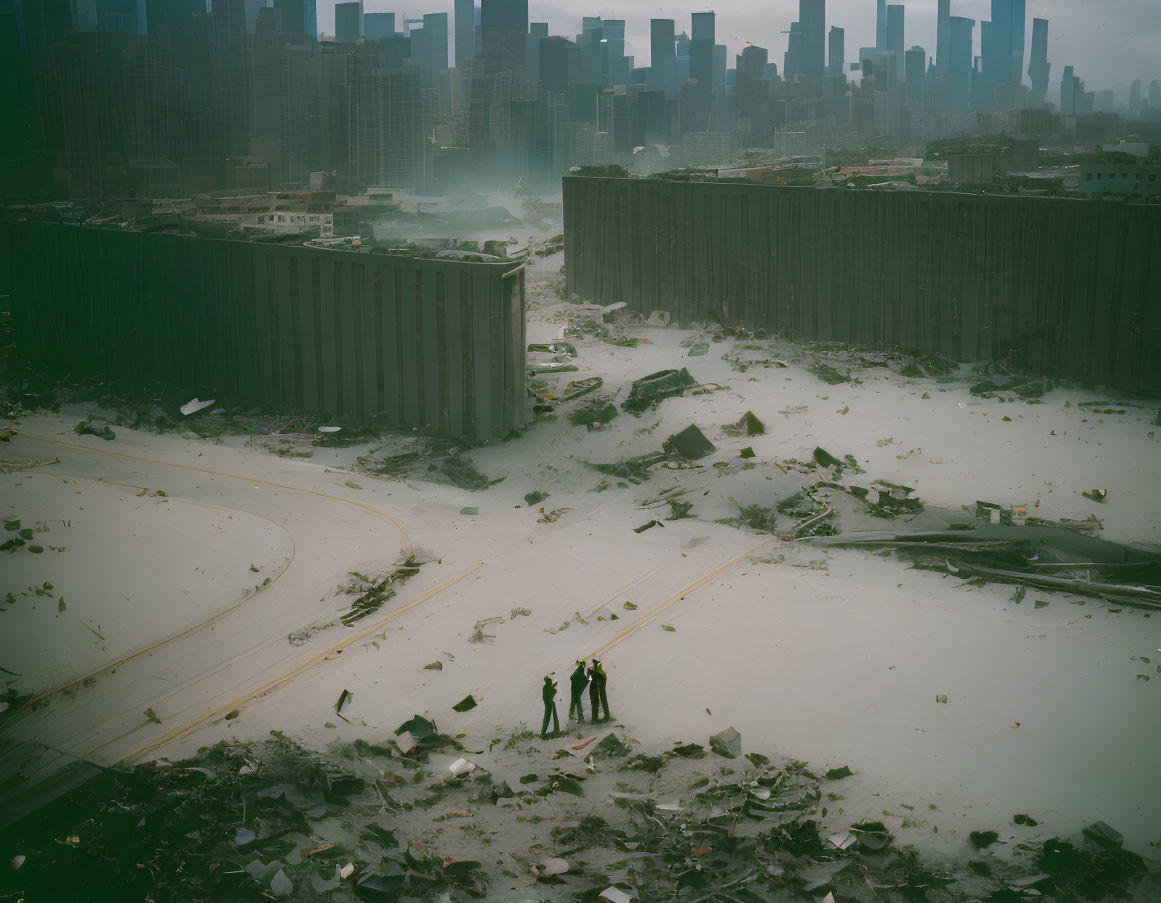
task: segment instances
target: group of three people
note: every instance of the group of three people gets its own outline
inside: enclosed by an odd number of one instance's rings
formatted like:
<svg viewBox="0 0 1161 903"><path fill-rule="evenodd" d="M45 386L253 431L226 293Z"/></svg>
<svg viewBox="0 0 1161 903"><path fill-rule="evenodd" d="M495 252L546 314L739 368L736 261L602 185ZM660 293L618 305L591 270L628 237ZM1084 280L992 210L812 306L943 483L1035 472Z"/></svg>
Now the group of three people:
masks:
<svg viewBox="0 0 1161 903"><path fill-rule="evenodd" d="M583 722L583 696L587 685L589 692L591 713L593 722L601 721L600 710L604 710L604 720L608 720L610 716L606 692L607 676L600 661L594 657L591 665L586 669L585 659L577 660L575 669L570 678L570 708L568 714L569 718L574 718L578 723ZM555 701L557 686L550 675L545 677L542 692L544 704L544 715L540 737L546 738L550 719L553 725L553 732L558 733L560 729Z"/></svg>

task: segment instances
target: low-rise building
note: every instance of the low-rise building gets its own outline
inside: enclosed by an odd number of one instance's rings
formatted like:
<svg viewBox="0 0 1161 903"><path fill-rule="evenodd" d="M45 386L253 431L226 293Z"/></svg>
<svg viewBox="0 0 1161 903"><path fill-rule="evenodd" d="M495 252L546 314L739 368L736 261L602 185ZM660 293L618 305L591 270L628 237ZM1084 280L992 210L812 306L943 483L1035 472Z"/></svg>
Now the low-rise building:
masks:
<svg viewBox="0 0 1161 903"><path fill-rule="evenodd" d="M1079 190L1096 194L1110 193L1124 195L1158 196L1161 192L1161 164L1103 163L1084 163L1081 167Z"/></svg>

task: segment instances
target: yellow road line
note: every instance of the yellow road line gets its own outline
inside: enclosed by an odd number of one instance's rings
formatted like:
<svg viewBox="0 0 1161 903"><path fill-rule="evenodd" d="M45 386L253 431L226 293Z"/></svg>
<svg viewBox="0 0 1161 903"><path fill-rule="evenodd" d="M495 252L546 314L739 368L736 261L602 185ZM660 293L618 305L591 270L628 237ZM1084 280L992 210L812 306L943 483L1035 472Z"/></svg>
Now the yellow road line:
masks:
<svg viewBox="0 0 1161 903"><path fill-rule="evenodd" d="M265 585L251 595L244 598L232 606L212 615L184 630L150 646L111 663L104 665L85 675L27 701L21 709L27 710L44 700L100 674L110 669L118 667L141 656L149 654L173 642L189 635L245 605L273 586L286 572L293 563L296 556L296 544L293 534L282 524L262 514L228 506L213 506L187 500L188 504L215 509L231 510L253 515L267 520L284 530L292 543L292 553L285 567ZM179 499L168 499L172 501L186 501Z"/></svg>
<svg viewBox="0 0 1161 903"><path fill-rule="evenodd" d="M405 613L468 576L480 568L484 562L479 562L472 567L451 580L422 594L414 600L381 620L371 627L327 649L289 671L269 681L258 688L214 711L167 734L160 739L121 759L118 763L128 763L151 751L155 750L184 733L206 722L222 716L283 684L320 661L379 630L395 618Z"/></svg>
<svg viewBox="0 0 1161 903"><path fill-rule="evenodd" d="M318 491L276 483L255 478L219 472L194 466L163 461L71 443L14 429L13 434L68 448L72 448L92 453L122 458L147 463L177 468L199 473L247 482L253 484L302 493L357 507L383 518L395 525L408 541L410 553L414 554L414 545L408 533L399 521L388 513L368 504L323 493Z"/></svg>
<svg viewBox="0 0 1161 903"><path fill-rule="evenodd" d="M671 607L690 593L709 582L713 577L748 557L753 555L769 544L779 542L777 539L770 539L726 563L688 586L669 599L659 604L631 625L589 654L584 658L592 658L619 643L656 616Z"/></svg>
<svg viewBox="0 0 1161 903"><path fill-rule="evenodd" d="M591 617L598 611L630 590L634 588L647 580L659 571L661 567L657 567L648 574L617 592L584 616L587 618Z"/></svg>

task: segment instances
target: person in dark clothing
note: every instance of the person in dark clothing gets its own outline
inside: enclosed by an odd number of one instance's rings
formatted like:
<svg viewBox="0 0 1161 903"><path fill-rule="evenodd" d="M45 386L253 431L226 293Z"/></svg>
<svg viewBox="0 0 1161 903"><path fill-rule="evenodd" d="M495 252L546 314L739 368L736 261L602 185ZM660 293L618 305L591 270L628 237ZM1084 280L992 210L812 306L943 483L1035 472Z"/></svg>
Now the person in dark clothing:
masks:
<svg viewBox="0 0 1161 903"><path fill-rule="evenodd" d="M542 697L545 709L540 737L546 739L550 717L553 723L553 733L559 733L559 721L555 701L557 686L550 676L545 676L542 691Z"/></svg>
<svg viewBox="0 0 1161 903"><path fill-rule="evenodd" d="M594 658L592 666L587 670L591 681L589 687L592 721L596 723L600 719L600 710L603 705L604 719L607 720L610 716L606 693L607 676L599 660Z"/></svg>
<svg viewBox="0 0 1161 903"><path fill-rule="evenodd" d="M577 660L576 668L570 677L570 686L571 690L569 716L571 718L575 717L577 722L583 722L583 694L588 683L588 679L585 672L585 660Z"/></svg>

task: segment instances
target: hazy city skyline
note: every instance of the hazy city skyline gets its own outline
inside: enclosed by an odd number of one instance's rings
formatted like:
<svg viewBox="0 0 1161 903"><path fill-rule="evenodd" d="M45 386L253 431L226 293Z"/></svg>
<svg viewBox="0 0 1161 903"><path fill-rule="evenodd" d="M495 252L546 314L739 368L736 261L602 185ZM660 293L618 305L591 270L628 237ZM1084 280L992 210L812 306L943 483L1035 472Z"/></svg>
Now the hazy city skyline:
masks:
<svg viewBox="0 0 1161 903"><path fill-rule="evenodd" d="M1049 57L1056 73L1071 64L1092 88L1126 88L1136 77L1147 83L1161 76L1161 4L1138 0L1108 0L1099 4L1064 5L1043 0L1029 0L1027 10L1029 42L1032 17L1049 19ZM596 4L580 10L557 0L529 0L529 21L548 21L550 33L571 36L581 31L581 15L595 15L626 20L626 52L635 57L635 66L649 65L649 19L654 17L675 18L678 33L689 30L690 13L710 9L717 11L718 40L727 45L729 62L749 42L768 49L771 61L780 61L788 43L785 33L798 14L798 0L744 0L727 4L704 4L660 6L641 0ZM834 24L846 30L846 63L854 63L859 47L874 46L875 0L827 0L827 28ZM936 0L910 0L906 5L905 46L921 45L930 57L935 55ZM400 0L365 0L365 12L389 11L416 17L425 12L452 12L452 0ZM990 0L952 0L953 15L976 19L975 54L980 54L978 22L990 18ZM333 34L335 0L318 0L318 26L322 33ZM1050 82L1050 96L1059 96L1059 79L1055 75ZM1119 91L1118 103L1126 102Z"/></svg>

